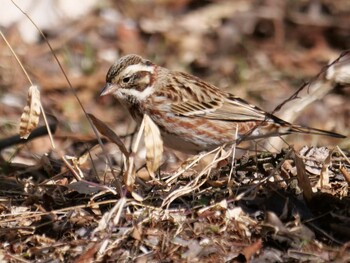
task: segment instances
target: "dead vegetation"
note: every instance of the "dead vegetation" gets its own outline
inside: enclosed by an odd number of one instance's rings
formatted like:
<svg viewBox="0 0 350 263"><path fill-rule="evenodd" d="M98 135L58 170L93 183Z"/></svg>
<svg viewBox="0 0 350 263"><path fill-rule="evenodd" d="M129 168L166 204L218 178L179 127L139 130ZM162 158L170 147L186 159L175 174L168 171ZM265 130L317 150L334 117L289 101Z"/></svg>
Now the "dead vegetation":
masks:
<svg viewBox="0 0 350 263"><path fill-rule="evenodd" d="M164 1L105 1L77 20L63 19L54 27L44 30L52 50L42 38L28 44L24 39L18 23L2 29L5 38L18 56L19 63L4 41L0 41L0 162L0 259L4 262L350 262L349 204L350 162L349 141L308 135L284 137L278 141L265 140L251 143L249 150L242 143L230 149L217 149L211 155L187 156L163 148L156 128L146 115L141 129L137 129L124 109L111 97L99 98L107 69L120 54L137 53L169 68L190 72L292 122L337 132L349 136L350 54L342 51L349 48L350 25L347 21L350 7L347 1ZM29 73L27 78L19 64ZM47 125L53 135L48 136Z"/></svg>

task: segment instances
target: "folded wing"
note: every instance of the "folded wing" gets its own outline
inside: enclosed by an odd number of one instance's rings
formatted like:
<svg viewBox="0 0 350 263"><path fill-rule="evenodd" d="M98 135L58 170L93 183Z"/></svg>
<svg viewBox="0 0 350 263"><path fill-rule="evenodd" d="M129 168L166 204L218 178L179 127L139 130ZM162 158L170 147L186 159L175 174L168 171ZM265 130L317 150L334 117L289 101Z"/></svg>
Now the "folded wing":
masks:
<svg viewBox="0 0 350 263"><path fill-rule="evenodd" d="M173 113L177 115L191 117L202 117L210 119L229 121L261 121L266 120L266 113L260 109L235 96L229 93L227 97L220 94L213 94L213 96L201 101L195 100L191 100L184 102L179 102L175 104L171 107Z"/></svg>

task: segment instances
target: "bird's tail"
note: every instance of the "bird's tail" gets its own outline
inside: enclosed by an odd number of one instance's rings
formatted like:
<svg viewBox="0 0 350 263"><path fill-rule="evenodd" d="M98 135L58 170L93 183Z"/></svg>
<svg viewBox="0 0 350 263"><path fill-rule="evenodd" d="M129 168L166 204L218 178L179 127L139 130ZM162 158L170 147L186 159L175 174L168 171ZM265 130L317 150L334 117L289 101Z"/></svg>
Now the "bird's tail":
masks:
<svg viewBox="0 0 350 263"><path fill-rule="evenodd" d="M295 134L299 133L306 134L312 134L316 135L332 137L337 138L347 138L344 135L337 133L320 129L303 126L291 124L275 116L270 114L266 114L266 119L263 123L258 124L251 130L247 133L241 136L240 140L244 141L254 139L258 139L271 137L282 136L290 134Z"/></svg>
<svg viewBox="0 0 350 263"><path fill-rule="evenodd" d="M276 134L274 136L291 134L292 133L298 133L311 134L325 136L339 138L347 138L344 135L337 133L320 129L303 126L291 124L275 116L271 115L269 117L270 120L273 120L273 123L269 123L274 126L276 130L275 129Z"/></svg>
<svg viewBox="0 0 350 263"><path fill-rule="evenodd" d="M338 133L333 132L315 128L301 126L295 125L291 125L288 131L290 133L297 133L312 134L326 136L338 138L345 138L347 137L343 135Z"/></svg>

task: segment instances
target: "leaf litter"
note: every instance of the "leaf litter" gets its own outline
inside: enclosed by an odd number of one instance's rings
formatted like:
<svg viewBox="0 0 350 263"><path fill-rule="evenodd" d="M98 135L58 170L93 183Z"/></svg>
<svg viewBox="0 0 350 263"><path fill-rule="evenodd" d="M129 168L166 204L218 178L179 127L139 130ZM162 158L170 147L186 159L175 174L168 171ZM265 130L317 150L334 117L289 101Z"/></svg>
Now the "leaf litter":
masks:
<svg viewBox="0 0 350 263"><path fill-rule="evenodd" d="M51 29L49 40L54 44L56 57L63 62L64 70L71 74L74 88L83 106L90 113L89 118L103 137L99 143L85 116L74 103L68 103L70 95L68 84L58 74L52 54L42 43L26 46L11 28L5 32L15 44L17 41L29 51L28 58L21 54L20 58L41 86L41 106L56 117L58 129L53 129L55 146L41 154L37 143L44 140L45 132L26 140L9 140L7 138L18 133L3 117L1 120L1 139L8 142L1 147L0 236L2 261L47 261L54 258L61 262L347 262L350 258L348 242L350 240L349 226L349 180L347 177L350 171L349 153L346 141L336 146L340 142L326 138L286 138L281 146L274 145L267 150L265 142L253 142L253 147L246 149L240 144L233 149L216 149L211 156L208 153L189 158L178 152L178 159L159 146L162 144L156 128L146 119L145 134L136 132L133 125L126 121L125 112L113 98L96 99L99 89L95 87L103 86L104 75L111 61L102 59L112 49L121 53L137 52L173 68L181 68L222 87L234 87L234 93L263 106L271 101L288 102L275 113L295 119L297 114L301 123L314 126L312 121L319 117L326 130L338 127L337 131L348 135L348 122L344 121L349 111L347 100L349 54L345 53L338 60L325 54L341 54L326 42L331 40L323 30L335 27L337 30L344 30L329 18L341 19L337 3L332 6L331 16L319 13L317 26L320 30L309 31L310 38L306 40L307 25L315 26L315 21L300 18L312 15L299 10L309 10L317 1L289 7L269 4L266 0L256 6L249 1L210 1L196 5L193 1L172 1L141 3L121 1L99 9L100 12L87 15L88 21L72 22L74 31L82 33L64 37L64 26ZM308 96L319 80L324 86L317 86L332 93L326 96L323 107L316 114L305 109L301 113L289 113L308 105L317 98ZM6 70L0 80L5 94L25 94L20 77L11 80ZM7 106L0 108L1 115L17 124L22 109ZM18 67L10 62L4 46L0 46L3 67ZM106 20L104 12L115 11L114 21ZM281 46L286 41L282 35L293 36L290 45ZM289 100L287 94L294 94L293 88L305 87ZM292 83L312 79L310 86ZM202 28L192 22L202 17ZM145 171L151 175L147 178L138 175ZM40 127L34 127L29 130L34 135ZM166 163L175 160L168 171ZM315 144L330 145L326 147L311 146ZM289 22L295 23L295 28L289 28ZM335 98L327 104L327 96ZM336 61L322 70L329 61ZM275 12L289 9L294 12ZM94 63L79 64L86 60ZM318 4L328 7L327 2ZM88 52L90 46L95 52Z"/></svg>

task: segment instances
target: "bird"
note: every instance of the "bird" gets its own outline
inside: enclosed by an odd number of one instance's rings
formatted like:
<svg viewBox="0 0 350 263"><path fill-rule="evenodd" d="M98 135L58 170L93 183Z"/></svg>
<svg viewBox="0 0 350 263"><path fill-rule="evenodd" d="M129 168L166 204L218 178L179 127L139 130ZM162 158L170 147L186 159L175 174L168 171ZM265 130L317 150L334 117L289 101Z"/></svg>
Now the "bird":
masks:
<svg viewBox="0 0 350 263"><path fill-rule="evenodd" d="M122 57L110 67L106 76L106 83L100 95L104 96L110 94L117 98L128 110L137 123L141 123L143 117L146 113L158 127L161 133L164 143L168 147L187 153L197 153L211 150L223 145L227 145L244 140L252 140L258 138L287 135L293 133L301 133L322 135L340 138L346 138L343 135L329 131L291 124L251 104L246 101L195 76L183 72L173 71L152 62L136 54L130 54Z"/></svg>

